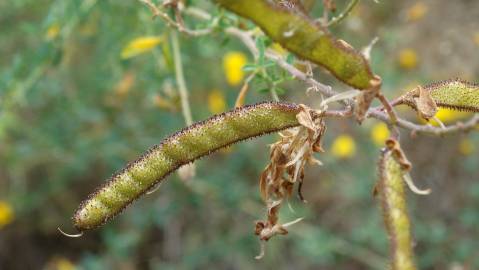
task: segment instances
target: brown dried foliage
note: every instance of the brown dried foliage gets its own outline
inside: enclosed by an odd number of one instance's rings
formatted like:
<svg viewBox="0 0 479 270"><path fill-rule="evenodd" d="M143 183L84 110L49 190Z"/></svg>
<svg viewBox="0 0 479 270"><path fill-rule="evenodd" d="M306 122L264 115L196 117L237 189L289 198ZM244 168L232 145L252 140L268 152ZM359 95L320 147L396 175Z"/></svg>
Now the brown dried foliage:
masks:
<svg viewBox="0 0 479 270"><path fill-rule="evenodd" d="M286 227L293 224L280 224L278 214L284 200L292 196L295 183L298 182L298 197L303 201L305 201L301 193L301 189L304 178L304 168L306 164L322 164L312 156L316 152L324 152L321 146L321 140L326 129L322 118L318 116L321 114L309 108L304 105L300 105L301 110L296 116L301 126L293 129L290 129L280 133L281 139L277 142L271 145L271 149L270 162L261 175L259 183L261 195L267 206L267 217L265 221L258 221L256 224L255 233L259 236L260 240L266 241L276 235L283 235L288 233Z"/></svg>
<svg viewBox="0 0 479 270"><path fill-rule="evenodd" d="M364 119L369 108L372 102L380 93L380 89L382 84L382 80L379 76L375 75L374 80L373 78L370 82L370 88L362 91L362 93L357 97L356 102L356 108L355 112L357 121L361 123Z"/></svg>

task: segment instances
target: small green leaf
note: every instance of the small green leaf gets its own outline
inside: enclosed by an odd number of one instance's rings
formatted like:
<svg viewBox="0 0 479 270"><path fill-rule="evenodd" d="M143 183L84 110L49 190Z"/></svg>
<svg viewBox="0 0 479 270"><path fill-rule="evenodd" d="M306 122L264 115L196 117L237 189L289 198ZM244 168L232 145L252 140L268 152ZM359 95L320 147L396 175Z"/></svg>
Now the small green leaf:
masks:
<svg viewBox="0 0 479 270"><path fill-rule="evenodd" d="M257 70L259 68L257 64L247 64L243 66L242 70L248 72Z"/></svg>
<svg viewBox="0 0 479 270"><path fill-rule="evenodd" d="M291 65L294 63L295 57L293 54L289 53L288 53L286 58L286 62Z"/></svg>
<svg viewBox="0 0 479 270"><path fill-rule="evenodd" d="M258 37L256 40L256 46L258 50L258 64L263 66L265 57L264 58L265 53L265 49L266 47L264 42L264 38L262 37Z"/></svg>
<svg viewBox="0 0 479 270"><path fill-rule="evenodd" d="M279 95L283 95L286 94L286 89L278 87L276 87L274 88L275 92Z"/></svg>
<svg viewBox="0 0 479 270"><path fill-rule="evenodd" d="M263 88L256 91L259 93L265 94L270 92L270 88Z"/></svg>
<svg viewBox="0 0 479 270"><path fill-rule="evenodd" d="M263 63L262 67L265 68L276 66L276 63L270 60L268 60L264 63Z"/></svg>

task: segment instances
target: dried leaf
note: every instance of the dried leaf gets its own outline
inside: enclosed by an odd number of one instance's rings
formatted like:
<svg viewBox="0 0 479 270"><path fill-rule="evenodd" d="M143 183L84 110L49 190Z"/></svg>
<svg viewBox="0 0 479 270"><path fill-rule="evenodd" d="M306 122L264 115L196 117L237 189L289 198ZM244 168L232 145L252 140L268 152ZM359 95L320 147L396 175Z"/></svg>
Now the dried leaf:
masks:
<svg viewBox="0 0 479 270"><path fill-rule="evenodd" d="M380 88L382 83L380 77L376 76L372 79L370 83L371 87L366 90L363 90L359 96L357 97L356 104L355 112L357 121L360 123L363 121L370 106L375 97L379 94Z"/></svg>
<svg viewBox="0 0 479 270"><path fill-rule="evenodd" d="M335 12L336 10L336 5L334 1L335 0L323 0L323 4L325 7L327 9L332 12Z"/></svg>
<svg viewBox="0 0 479 270"><path fill-rule="evenodd" d="M267 184L269 171L268 168L271 165L267 165L269 166L261 173L259 182L260 192L261 197L263 201L266 201L268 198Z"/></svg>
<svg viewBox="0 0 479 270"><path fill-rule="evenodd" d="M412 166L411 162L407 159L398 141L390 138L391 139L386 140L386 144L387 148L391 151L401 166L402 169L407 172L411 170Z"/></svg>
<svg viewBox="0 0 479 270"><path fill-rule="evenodd" d="M255 228L255 233L261 241L266 241L276 235L283 235L287 233L286 227L294 223L282 225L278 223L279 218L278 215L283 202L287 200L292 194L295 183L299 181L298 188L298 197L305 202L304 198L301 192L304 176L304 168L306 164L322 164L312 156L315 151L322 151L321 144L321 139L326 129L323 120L319 117L320 113L314 111L304 105L300 105L300 110L296 116L300 126L280 133L281 140L271 145L270 163L261 174L260 179L260 191L262 199L267 203L267 217L266 221L257 222Z"/></svg>
<svg viewBox="0 0 479 270"><path fill-rule="evenodd" d="M433 117L434 117L437 112L438 111L437 106L431 95L429 91L426 90L420 86L418 86L419 98L415 99L417 107L417 109L421 117L425 119L429 119Z"/></svg>
<svg viewBox="0 0 479 270"><path fill-rule="evenodd" d="M296 117L298 121L302 126L306 127L311 130L313 130L315 129L315 125L309 112L310 111L305 110L305 108L301 107L302 109L296 116Z"/></svg>

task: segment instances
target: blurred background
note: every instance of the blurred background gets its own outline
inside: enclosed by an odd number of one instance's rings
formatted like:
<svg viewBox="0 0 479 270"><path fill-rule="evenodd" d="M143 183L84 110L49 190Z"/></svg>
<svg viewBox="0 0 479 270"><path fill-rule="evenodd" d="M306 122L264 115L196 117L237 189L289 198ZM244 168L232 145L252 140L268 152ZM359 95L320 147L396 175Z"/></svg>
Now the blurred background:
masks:
<svg viewBox="0 0 479 270"><path fill-rule="evenodd" d="M268 242L265 257L259 261L253 259L259 252L259 243L254 233L254 221L264 218L265 209L259 196L258 178L269 158L268 144L277 140L277 134L248 141L199 160L195 177L185 181L173 173L157 192L140 199L112 222L79 238L65 238L56 227L74 233L70 218L81 201L108 177L166 136L185 126L181 111L171 51L171 32L160 19L153 20L150 11L138 1L86 0L27 0L3 1L0 8L0 269L384 269L388 259L388 243L378 202L372 195L379 150L388 134L387 127L374 120L367 120L360 126L353 120L329 120L324 146L326 153L317 156L325 166L307 168L304 190L307 205L293 197L290 202L294 212L284 206L281 215L283 223L304 216L303 221L291 228L287 236L277 237ZM383 78L385 95L391 99L419 84L456 77L475 82L479 81L479 1L407 0L403 1L361 1L345 21L332 29L333 33L358 48L364 47L376 36L380 38L372 51L373 70ZM419 269L479 269L479 133L449 135L445 137L413 136L403 130L401 142L414 167L411 175L419 187L433 189L430 196L408 195L416 246ZM211 35L195 38L179 35L181 53L194 121L232 108L247 72L241 68L254 60L246 48L237 40L218 32ZM318 94L305 95L306 85L287 80L279 85L278 91L282 100L305 103L313 107L321 100ZM272 99L263 82L254 80L246 104ZM440 110L438 117L448 124L466 119L469 114ZM330 84L337 90L348 89L318 67L314 72L319 81ZM206 9L213 15L223 12L207 1L191 0L190 4ZM398 111L403 117L420 122L406 107ZM322 7L318 0L312 15L321 17ZM191 27L208 27L188 18L184 18ZM279 68L269 67L268 72L282 77ZM340 12L348 1L336 1Z"/></svg>

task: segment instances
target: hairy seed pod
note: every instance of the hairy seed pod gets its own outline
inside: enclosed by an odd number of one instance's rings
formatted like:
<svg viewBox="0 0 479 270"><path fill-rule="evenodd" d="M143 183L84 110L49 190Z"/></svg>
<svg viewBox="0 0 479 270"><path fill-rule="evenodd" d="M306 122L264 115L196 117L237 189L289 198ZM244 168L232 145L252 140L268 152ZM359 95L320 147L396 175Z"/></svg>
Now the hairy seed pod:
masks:
<svg viewBox="0 0 479 270"><path fill-rule="evenodd" d="M343 40L338 40L333 37L317 23L310 18L303 12L298 12L298 8L288 8L289 5L280 5L267 0L214 0L219 4L229 10L241 16L251 20L257 25L273 40L300 57L311 61L325 68L341 81L357 89L363 90L371 87L370 83L377 80L364 56ZM279 1L283 3L291 3L291 1Z"/></svg>
<svg viewBox="0 0 479 270"><path fill-rule="evenodd" d="M420 95L420 90L427 91L438 107L448 108L462 111L475 112L479 112L479 84L470 83L460 79L452 79L448 80L437 82L422 87L417 87L399 98L394 104L406 104L417 110L418 106L417 100L418 102Z"/></svg>
<svg viewBox="0 0 479 270"><path fill-rule="evenodd" d="M118 214L133 201L151 189L172 172L182 166L222 148L246 139L285 129L299 125L295 115L300 112L300 108L297 104L265 102L257 104L246 106L212 117L204 121L196 123L166 138L159 144L151 148L142 156L129 164L122 170L114 175L102 186L83 201L73 217L74 226L80 231L96 228L103 224Z"/></svg>
<svg viewBox="0 0 479 270"><path fill-rule="evenodd" d="M391 270L415 270L414 257L412 243L411 228L410 221L407 209L403 175L407 168L401 164L398 149L392 149L388 147L382 151L379 163L379 182L376 190L380 195L382 210L387 231L390 239L391 259Z"/></svg>

